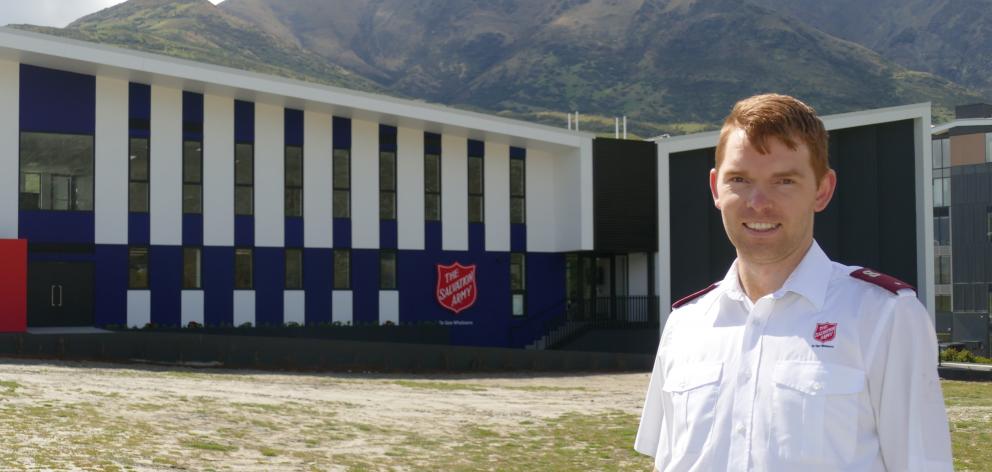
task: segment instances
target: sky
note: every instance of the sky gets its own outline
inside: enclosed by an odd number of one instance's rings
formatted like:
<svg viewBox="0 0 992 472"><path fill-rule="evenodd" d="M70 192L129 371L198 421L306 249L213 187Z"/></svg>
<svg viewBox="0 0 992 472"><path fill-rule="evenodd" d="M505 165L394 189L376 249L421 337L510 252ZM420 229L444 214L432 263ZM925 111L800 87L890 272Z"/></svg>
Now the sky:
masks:
<svg viewBox="0 0 992 472"><path fill-rule="evenodd" d="M24 23L43 26L64 27L78 18L122 2L122 0L0 0L0 25L17 24ZM209 0L216 5L223 0Z"/></svg>

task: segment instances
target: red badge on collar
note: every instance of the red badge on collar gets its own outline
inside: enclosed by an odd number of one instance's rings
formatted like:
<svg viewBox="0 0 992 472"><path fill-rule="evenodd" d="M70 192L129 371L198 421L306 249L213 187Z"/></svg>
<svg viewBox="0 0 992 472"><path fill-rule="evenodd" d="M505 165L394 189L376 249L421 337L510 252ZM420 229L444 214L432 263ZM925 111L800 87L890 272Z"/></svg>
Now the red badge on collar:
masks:
<svg viewBox="0 0 992 472"><path fill-rule="evenodd" d="M835 338L837 323L817 323L817 325L814 334L814 338L821 343L825 343L831 341Z"/></svg>

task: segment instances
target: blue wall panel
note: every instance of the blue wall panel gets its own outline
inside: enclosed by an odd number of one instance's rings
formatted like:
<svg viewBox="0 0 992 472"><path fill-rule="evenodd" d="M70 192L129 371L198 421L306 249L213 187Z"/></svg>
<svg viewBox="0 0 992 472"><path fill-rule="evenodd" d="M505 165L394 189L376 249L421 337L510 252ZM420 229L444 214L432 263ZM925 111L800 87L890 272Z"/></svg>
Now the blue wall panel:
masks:
<svg viewBox="0 0 992 472"><path fill-rule="evenodd" d="M235 142L254 142L254 103L245 101L235 100Z"/></svg>
<svg viewBox="0 0 992 472"><path fill-rule="evenodd" d="M525 252L527 248L526 241L527 239L526 224L511 224L511 252Z"/></svg>
<svg viewBox="0 0 992 472"><path fill-rule="evenodd" d="M348 218L334 218L333 223L333 246L336 248L350 248L352 241L351 220Z"/></svg>
<svg viewBox="0 0 992 472"><path fill-rule="evenodd" d="M128 275L128 247L123 245L96 245L95 250L95 303L94 322L96 326L117 325L122 326L126 324L126 314Z"/></svg>
<svg viewBox="0 0 992 472"><path fill-rule="evenodd" d="M351 149L351 120L347 118L339 117L336 116L332 118L332 145L334 149Z"/></svg>
<svg viewBox="0 0 992 472"><path fill-rule="evenodd" d="M332 310L331 295L333 283L333 249L324 249L306 248L304 252L304 262L305 318L307 325L332 322Z"/></svg>
<svg viewBox="0 0 992 472"><path fill-rule="evenodd" d="M439 252L442 248L442 223L439 221L425 221L425 250Z"/></svg>
<svg viewBox="0 0 992 472"><path fill-rule="evenodd" d="M284 247L303 247L304 243L304 219L299 217L285 217L284 232Z"/></svg>
<svg viewBox="0 0 992 472"><path fill-rule="evenodd" d="M94 214L90 212L60 211L23 211L19 211L18 232L20 239L27 239L33 242L60 243L94 243Z"/></svg>
<svg viewBox="0 0 992 472"><path fill-rule="evenodd" d="M484 142L476 140L469 139L467 145L467 155L471 157L484 157Z"/></svg>
<svg viewBox="0 0 992 472"><path fill-rule="evenodd" d="M148 213L136 213L128 212L128 243L132 245L148 245L150 241L150 218Z"/></svg>
<svg viewBox="0 0 992 472"><path fill-rule="evenodd" d="M485 251L485 227L484 223L469 223L468 228L469 235L468 246L469 251Z"/></svg>
<svg viewBox="0 0 992 472"><path fill-rule="evenodd" d="M234 233L235 245L239 247L247 247L254 246L254 216L236 215Z"/></svg>
<svg viewBox="0 0 992 472"><path fill-rule="evenodd" d="M93 134L95 129L95 77L86 75L20 64L19 115L21 131L52 132L82 134Z"/></svg>
<svg viewBox="0 0 992 472"><path fill-rule="evenodd" d="M303 123L304 119L304 115L302 110L288 109L284 109L284 139L286 145L301 146L304 144L304 127Z"/></svg>
<svg viewBox="0 0 992 472"><path fill-rule="evenodd" d="M519 159L526 159L526 149L518 147L510 147L510 158Z"/></svg>
<svg viewBox="0 0 992 472"><path fill-rule="evenodd" d="M234 275L234 249L230 247L220 247L208 246L203 248L203 266L204 314L205 324L212 326L233 325L233 297Z"/></svg>
<svg viewBox="0 0 992 472"><path fill-rule="evenodd" d="M184 91L182 97L183 140L202 141L203 137L203 95L197 93Z"/></svg>
<svg viewBox="0 0 992 472"><path fill-rule="evenodd" d="M183 255L181 246L151 246L149 256L149 275L151 303L151 322L160 326L179 326L181 322L181 291Z"/></svg>
<svg viewBox="0 0 992 472"><path fill-rule="evenodd" d="M398 246L398 228L396 220L380 220L380 243L379 247L383 249L396 249Z"/></svg>
<svg viewBox="0 0 992 472"><path fill-rule="evenodd" d="M136 124L143 122L144 126L137 126L142 129L148 129L148 125L151 117L151 89L150 85L131 82L129 85L129 98L128 103L129 115L129 119L134 120L138 120Z"/></svg>
<svg viewBox="0 0 992 472"><path fill-rule="evenodd" d="M182 231L182 240L184 246L199 246L203 244L203 216L200 214L183 214Z"/></svg>
<svg viewBox="0 0 992 472"><path fill-rule="evenodd" d="M378 324L379 318L379 251L372 249L363 249L361 250L352 250L351 256L353 303L353 321L355 325L370 324Z"/></svg>
<svg viewBox="0 0 992 472"><path fill-rule="evenodd" d="M285 275L285 262L284 249L280 247L256 247L254 251L254 269L255 311L255 325L260 326L283 325Z"/></svg>

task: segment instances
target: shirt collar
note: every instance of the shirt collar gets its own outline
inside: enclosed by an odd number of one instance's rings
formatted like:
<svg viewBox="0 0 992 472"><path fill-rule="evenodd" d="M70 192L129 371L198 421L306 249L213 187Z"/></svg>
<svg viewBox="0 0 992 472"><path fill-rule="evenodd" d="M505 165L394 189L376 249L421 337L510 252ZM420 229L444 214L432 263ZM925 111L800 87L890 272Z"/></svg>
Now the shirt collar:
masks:
<svg viewBox="0 0 992 472"><path fill-rule="evenodd" d="M822 309L826 295L827 287L832 269L831 261L822 250L815 239L799 264L788 277L781 288L773 293L772 297L776 299L780 298L789 292L795 293L803 297L815 306L817 310ZM749 301L740 284L737 270L738 262L736 258L720 285L724 289L723 293L734 300L743 301Z"/></svg>

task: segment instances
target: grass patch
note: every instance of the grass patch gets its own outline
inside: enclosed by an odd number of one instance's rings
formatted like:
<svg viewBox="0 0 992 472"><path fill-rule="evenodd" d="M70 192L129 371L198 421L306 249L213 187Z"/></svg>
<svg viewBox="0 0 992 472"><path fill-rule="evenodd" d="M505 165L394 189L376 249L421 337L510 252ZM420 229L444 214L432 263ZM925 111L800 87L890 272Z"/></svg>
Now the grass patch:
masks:
<svg viewBox="0 0 992 472"><path fill-rule="evenodd" d="M9 395L15 395L17 389L22 387L18 382L14 381L10 381L0 380L0 389L4 389L0 394Z"/></svg>
<svg viewBox="0 0 992 472"><path fill-rule="evenodd" d="M992 439L992 383L953 381L943 381L942 386L945 403L948 408L949 424L951 435L954 463L954 469L960 471L992 471Z"/></svg>
<svg viewBox="0 0 992 472"><path fill-rule="evenodd" d="M263 456L268 457L275 457L279 455L279 451L275 449L264 447L263 447L259 449L259 451Z"/></svg>
<svg viewBox="0 0 992 472"><path fill-rule="evenodd" d="M184 447L201 450L221 452L233 452L239 449L237 446L217 443L201 439L193 439L184 441L181 443Z"/></svg>
<svg viewBox="0 0 992 472"><path fill-rule="evenodd" d="M416 381L398 380L391 383L408 388L444 391L458 391L458 390L479 392L488 390L485 386L473 384L450 382L424 381Z"/></svg>

